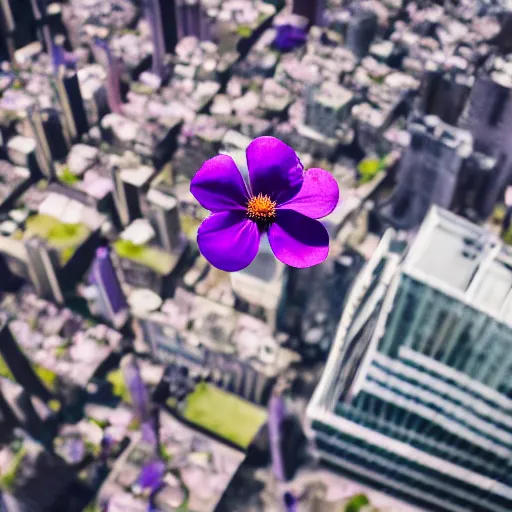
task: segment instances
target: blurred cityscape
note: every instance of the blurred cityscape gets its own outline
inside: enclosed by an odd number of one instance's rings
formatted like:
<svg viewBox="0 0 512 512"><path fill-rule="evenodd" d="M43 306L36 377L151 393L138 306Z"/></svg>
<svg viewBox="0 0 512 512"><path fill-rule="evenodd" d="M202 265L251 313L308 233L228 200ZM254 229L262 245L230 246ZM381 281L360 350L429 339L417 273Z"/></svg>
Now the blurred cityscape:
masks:
<svg viewBox="0 0 512 512"><path fill-rule="evenodd" d="M0 512L385 512L442 511L510 512L512 503L512 1L503 0L0 0ZM254 137L274 135L296 150L305 168L321 167L334 175L342 193L338 207L323 221L331 237L329 259L312 269L290 269L275 259L265 239L253 264L231 275L211 267L197 249L196 230L208 214L190 193L190 181L204 161L220 153L232 156L243 175L247 173L245 149Z"/></svg>

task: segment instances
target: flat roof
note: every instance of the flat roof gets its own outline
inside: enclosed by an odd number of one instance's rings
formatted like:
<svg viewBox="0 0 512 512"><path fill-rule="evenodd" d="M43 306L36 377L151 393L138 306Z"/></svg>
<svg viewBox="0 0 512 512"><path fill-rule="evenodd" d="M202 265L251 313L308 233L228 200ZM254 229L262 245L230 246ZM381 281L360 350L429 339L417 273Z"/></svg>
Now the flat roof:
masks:
<svg viewBox="0 0 512 512"><path fill-rule="evenodd" d="M432 207L404 261L403 271L413 278L460 300L512 326L512 249L484 228L438 207Z"/></svg>

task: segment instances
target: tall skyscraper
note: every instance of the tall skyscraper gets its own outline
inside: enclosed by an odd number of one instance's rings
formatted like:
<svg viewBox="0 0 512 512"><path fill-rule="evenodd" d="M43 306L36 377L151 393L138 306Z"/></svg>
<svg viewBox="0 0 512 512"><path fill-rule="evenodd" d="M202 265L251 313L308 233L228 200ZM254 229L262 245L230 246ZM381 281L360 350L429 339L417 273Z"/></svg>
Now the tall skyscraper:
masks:
<svg viewBox="0 0 512 512"><path fill-rule="evenodd" d="M272 463L272 471L274 476L277 480L284 481L285 479L285 472L282 449L282 433L283 423L286 413L286 408L282 393L278 392L274 392L270 399L268 411L269 413L268 420L269 440Z"/></svg>
<svg viewBox="0 0 512 512"><path fill-rule="evenodd" d="M13 336L8 324L8 320L6 316L0 315L0 355L3 359L14 377L15 381L23 387L29 394L37 396L46 403L52 397L50 392L48 391L34 371L26 357L20 349Z"/></svg>
<svg viewBox="0 0 512 512"><path fill-rule="evenodd" d="M13 14L10 5L9 0L0 0L0 25L3 30L3 34L5 34L7 50L8 55L11 62L14 62L14 54L16 47L15 48L14 32L16 27Z"/></svg>
<svg viewBox="0 0 512 512"><path fill-rule="evenodd" d="M157 75L162 75L164 63L165 51L165 44L163 26L164 19L163 21L160 5L160 0L143 0L142 5L146 19L150 27L153 46L152 63L152 72Z"/></svg>
<svg viewBox="0 0 512 512"><path fill-rule="evenodd" d="M462 113L470 93L473 82L473 78L457 70L451 70L446 72L433 62L428 62L425 67L422 79L422 83L420 95L420 107L423 113L427 115L435 115L448 124L457 125L459 118Z"/></svg>
<svg viewBox="0 0 512 512"><path fill-rule="evenodd" d="M27 265L29 270L29 274L39 296L60 304L64 303L64 298L59 277L60 265L57 252L46 245L45 241L34 236L25 242L25 247L27 255Z"/></svg>
<svg viewBox="0 0 512 512"><path fill-rule="evenodd" d="M200 0L174 0L176 8L176 20L178 37L178 41L188 36L194 36L200 40L209 40L211 36L210 29L210 22Z"/></svg>
<svg viewBox="0 0 512 512"><path fill-rule="evenodd" d="M31 0L31 4L34 17L38 28L39 36L43 44L46 48L47 53L51 54L53 43L52 35L49 27L46 21L47 12L46 5L46 0Z"/></svg>
<svg viewBox="0 0 512 512"><path fill-rule="evenodd" d="M469 132L447 125L434 116L427 116L414 120L410 125L409 130L411 137L409 146L403 154L397 174L397 186L388 206L383 208L383 213L397 226L401 228L410 228L418 226L422 221L427 213L430 206L434 204L447 208L451 208L455 195L461 170L466 158L472 154L472 138Z"/></svg>
<svg viewBox="0 0 512 512"><path fill-rule="evenodd" d="M173 252L181 248L183 244L179 214L178 202L175 197L165 194L155 189L151 189L147 194L147 198L149 205L149 219L156 234L160 245L169 252Z"/></svg>
<svg viewBox="0 0 512 512"><path fill-rule="evenodd" d="M378 23L377 16L375 12L363 9L356 8L350 17L346 30L346 37L345 44L357 58L361 59L366 56L371 44L377 33Z"/></svg>
<svg viewBox="0 0 512 512"><path fill-rule="evenodd" d="M177 21L177 8L176 4L178 0L158 0L161 19L162 23L163 37L166 53L173 53L178 40Z"/></svg>
<svg viewBox="0 0 512 512"><path fill-rule="evenodd" d="M304 17L308 19L309 23L312 25L322 26L323 24L324 16L326 8L326 0L293 0L292 9L293 14L299 15Z"/></svg>
<svg viewBox="0 0 512 512"><path fill-rule="evenodd" d="M47 137L43 120L43 116L38 106L29 107L28 115L27 117L29 121L36 144L36 157L39 168L43 175L48 179L52 179L55 175L55 171L53 159L49 142Z"/></svg>
<svg viewBox="0 0 512 512"><path fill-rule="evenodd" d="M68 138L72 141L78 140L82 135L88 131L88 121L76 71L66 69L64 65L60 65L56 71L55 82L59 100L63 113L64 122Z"/></svg>
<svg viewBox="0 0 512 512"><path fill-rule="evenodd" d="M307 90L306 101L306 124L321 133L328 137L335 137L337 131L340 127L341 122L349 116L354 95L348 90L343 87L331 82L325 82L321 84L309 86Z"/></svg>
<svg viewBox="0 0 512 512"><path fill-rule="evenodd" d="M110 256L109 249L105 247L99 247L96 252L96 257L93 262L89 278L89 282L96 290L97 294L96 296L99 313L115 327L120 328L126 323L128 316L128 306L118 278Z"/></svg>
<svg viewBox="0 0 512 512"><path fill-rule="evenodd" d="M308 407L307 414L321 459L372 481L382 489L401 494L424 505L427 509L456 511L479 510L507 511L512 509L512 420L510 414L512 407L512 252L483 228L438 207L433 207L405 256L406 241L391 231L386 232L373 256L358 277L346 304L324 373Z"/></svg>
<svg viewBox="0 0 512 512"><path fill-rule="evenodd" d="M106 86L108 106L113 113L121 114L123 104L121 96L121 64L119 60L112 52L107 41L97 39L95 43L100 49L104 51L107 61L107 81Z"/></svg>
<svg viewBox="0 0 512 512"><path fill-rule="evenodd" d="M134 169L120 169L114 165L111 170L112 179L114 186L114 199L117 211L122 225L126 227L134 220L142 216L141 207L141 194L147 189L150 179L154 173L153 167L144 166Z"/></svg>
<svg viewBox="0 0 512 512"><path fill-rule="evenodd" d="M495 71L481 73L477 77L459 124L462 127L470 131L475 141L475 149L491 156L499 159L499 172L494 180L488 184L485 195L482 199L482 216L487 217L491 212L497 200L502 194L512 175L512 81L507 74Z"/></svg>

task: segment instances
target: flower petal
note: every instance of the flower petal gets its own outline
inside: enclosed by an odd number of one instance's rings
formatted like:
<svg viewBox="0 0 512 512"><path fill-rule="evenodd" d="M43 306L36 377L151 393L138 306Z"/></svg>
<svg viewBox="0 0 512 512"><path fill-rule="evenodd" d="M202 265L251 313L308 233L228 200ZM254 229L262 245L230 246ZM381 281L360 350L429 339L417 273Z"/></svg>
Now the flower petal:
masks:
<svg viewBox="0 0 512 512"><path fill-rule="evenodd" d="M322 262L327 258L329 250L329 237L326 228L319 222L292 210L279 210L277 214L276 222L270 226L268 234L269 243L276 257L282 262L292 267L301 268L307 268L318 264Z"/></svg>
<svg viewBox="0 0 512 512"><path fill-rule="evenodd" d="M203 256L215 267L226 272L235 272L247 267L256 257L259 247L261 234L256 223L246 218L245 212L230 211L213 214L202 222L198 231L197 240L199 248Z"/></svg>
<svg viewBox="0 0 512 512"><path fill-rule="evenodd" d="M239 170L231 157L226 155L219 155L206 161L191 181L190 190L199 203L205 208L213 212L217 212L229 210L238 210L245 209L248 198L248 193L244 182Z"/></svg>
<svg viewBox="0 0 512 512"><path fill-rule="evenodd" d="M293 210L313 219L317 219L322 218L330 214L336 207L339 201L339 189L338 184L334 177L328 172L322 169L314 168L307 171L304 175L304 182L302 187L297 195L284 204L279 205L279 209L288 209Z"/></svg>
<svg viewBox="0 0 512 512"><path fill-rule="evenodd" d="M246 154L252 191L253 195L263 194L268 196L279 204L288 200L297 194L303 183L303 166L293 149L274 137L264 136L252 141L247 148Z"/></svg>

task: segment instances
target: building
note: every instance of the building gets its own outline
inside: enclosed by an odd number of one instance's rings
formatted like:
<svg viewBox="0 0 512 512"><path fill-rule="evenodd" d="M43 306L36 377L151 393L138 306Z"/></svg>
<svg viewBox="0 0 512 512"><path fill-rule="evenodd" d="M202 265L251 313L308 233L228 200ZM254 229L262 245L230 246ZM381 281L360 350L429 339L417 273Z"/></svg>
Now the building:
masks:
<svg viewBox="0 0 512 512"><path fill-rule="evenodd" d="M465 160L472 154L472 137L467 131L455 128L444 123L434 116L426 116L412 121L409 127L410 139L409 145L402 156L397 173L397 185L389 204L382 209L383 213L393 224L402 229L407 229L419 226L433 203L444 208L450 208L453 204Z"/></svg>
<svg viewBox="0 0 512 512"><path fill-rule="evenodd" d="M345 44L348 49L351 50L356 58L361 59L366 56L373 41L377 33L378 21L376 13L365 9L356 8L355 12L350 17L346 29Z"/></svg>
<svg viewBox="0 0 512 512"><path fill-rule="evenodd" d="M453 69L446 72L433 62L426 62L425 69L423 75L420 96L420 108L424 114L437 116L445 123L456 126L465 106L473 84L473 77L467 75L459 70Z"/></svg>
<svg viewBox="0 0 512 512"><path fill-rule="evenodd" d="M69 70L61 65L56 73L55 82L59 100L63 113L64 123L69 140L74 142L79 139L82 135L88 131L89 127L86 113L77 74L74 70Z"/></svg>
<svg viewBox="0 0 512 512"><path fill-rule="evenodd" d="M169 252L174 252L182 249L184 241L181 229L178 204L177 199L158 190L153 188L148 191L147 198L149 208L148 215L150 223L155 231L158 243L160 246Z"/></svg>
<svg viewBox="0 0 512 512"><path fill-rule="evenodd" d="M25 246L27 257L27 264L32 282L39 296L60 304L64 303L64 298L61 284L59 274L61 268L58 255L56 250L48 247L45 241L37 237L33 237L25 241Z"/></svg>
<svg viewBox="0 0 512 512"><path fill-rule="evenodd" d="M509 413L512 408L512 252L484 229L452 213L433 206L404 258L405 240L391 231L386 232L378 248L358 278L347 301L324 373L306 412L320 458L368 480L381 489L405 496L430 510L451 511L483 510L506 511L512 508L512 421Z"/></svg>
<svg viewBox="0 0 512 512"><path fill-rule="evenodd" d="M153 46L152 63L152 72L160 77L163 73L164 59L166 51L164 29L164 21L161 10L160 0L143 0L142 5L146 19L150 27Z"/></svg>
<svg viewBox="0 0 512 512"><path fill-rule="evenodd" d="M230 274L231 286L236 296L245 301L251 306L263 309L266 321L272 330L276 330L283 308L286 302L286 285L288 281L288 272L286 266L277 260L273 255L268 244L261 242L260 251L253 262L246 269Z"/></svg>
<svg viewBox="0 0 512 512"><path fill-rule="evenodd" d="M306 112L305 121L307 125L323 135L333 138L340 127L341 122L349 117L353 98L353 94L347 89L332 82L324 82L320 85L310 86L307 91L306 96Z"/></svg>
<svg viewBox="0 0 512 512"><path fill-rule="evenodd" d="M64 460L48 450L34 439L23 433L20 439L22 447L17 454L11 454L11 461L18 459L16 477L12 485L3 495L3 500L7 511L20 511L43 512L56 509L67 502L67 494L71 491L70 485L75 478L75 472L71 470ZM2 450L3 461L6 459L6 452L10 451L10 446L5 446Z"/></svg>
<svg viewBox="0 0 512 512"><path fill-rule="evenodd" d="M309 23L312 25L322 26L324 22L324 17L326 9L326 0L293 0L292 9L292 13L298 15L302 16L308 19Z"/></svg>
<svg viewBox="0 0 512 512"><path fill-rule="evenodd" d="M116 208L121 224L126 227L136 219L142 217L141 208L141 202L142 192L149 186L149 182L154 173L154 169L144 165L134 169L120 169L114 165L111 170L112 179L114 184L114 193L113 195Z"/></svg>
<svg viewBox="0 0 512 512"><path fill-rule="evenodd" d="M184 37L193 36L202 41L211 39L211 28L212 20L209 19L205 10L202 5L201 0L175 0L177 25L178 37L178 41L182 40Z"/></svg>
<svg viewBox="0 0 512 512"><path fill-rule="evenodd" d="M106 61L107 68L106 91L108 107L112 113L121 114L123 103L121 95L121 64L119 60L112 52L107 41L99 40L95 40L96 46L104 52Z"/></svg>
<svg viewBox="0 0 512 512"><path fill-rule="evenodd" d="M464 111L458 124L469 131L473 137L476 150L498 159L500 172L487 183L481 205L481 216L485 219L491 212L498 199L503 193L505 188L512 176L512 81L507 74L495 71L480 74L476 79Z"/></svg>
<svg viewBox="0 0 512 512"><path fill-rule="evenodd" d="M0 319L0 356L3 360L9 369L16 382L21 385L24 390L30 394L38 397L45 402L51 399L51 394L42 383L24 354L20 349L10 330L7 317L4 314Z"/></svg>
<svg viewBox="0 0 512 512"><path fill-rule="evenodd" d="M121 328L127 321L129 313L128 306L117 275L110 256L109 249L105 247L99 247L96 252L96 257L93 262L89 277L89 281L94 291L94 302L98 313L117 329Z"/></svg>
<svg viewBox="0 0 512 512"><path fill-rule="evenodd" d="M0 22L3 32L5 35L6 43L5 41L7 53L11 62L14 62L14 53L16 49L14 37L16 26L13 15L9 0L0 0Z"/></svg>
<svg viewBox="0 0 512 512"><path fill-rule="evenodd" d="M32 131L32 135L36 142L36 157L40 172L48 179L52 179L55 174L55 168L50 145L45 128L43 115L38 106L34 106L29 109L27 117L29 121Z"/></svg>
<svg viewBox="0 0 512 512"><path fill-rule="evenodd" d="M5 34L8 53L11 62L15 62L14 55L16 50L32 42L36 39L35 26L34 11L31 4L31 0L0 0L0 27L6 31L1 33Z"/></svg>

